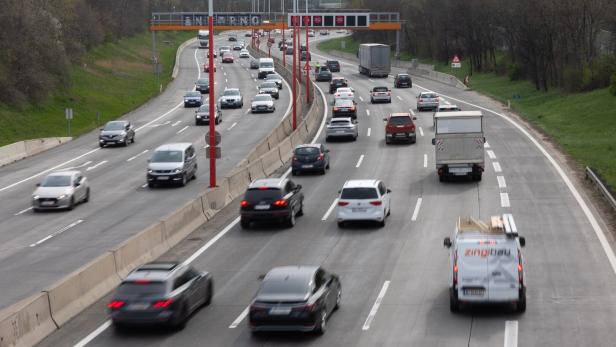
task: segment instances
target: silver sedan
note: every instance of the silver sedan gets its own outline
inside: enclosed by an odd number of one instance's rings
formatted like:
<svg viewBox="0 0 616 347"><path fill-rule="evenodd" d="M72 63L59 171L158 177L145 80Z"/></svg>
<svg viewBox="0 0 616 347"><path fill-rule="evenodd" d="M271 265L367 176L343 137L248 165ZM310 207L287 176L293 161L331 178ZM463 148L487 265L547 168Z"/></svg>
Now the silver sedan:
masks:
<svg viewBox="0 0 616 347"><path fill-rule="evenodd" d="M251 107L251 113L262 112L275 112L275 107L274 102L270 94L258 94L253 97Z"/></svg>
<svg viewBox="0 0 616 347"><path fill-rule="evenodd" d="M38 186L32 196L32 206L34 211L49 209L65 209L72 210L77 203L82 202L89 202L90 190L86 177L79 171L63 171L53 173L47 176Z"/></svg>
<svg viewBox="0 0 616 347"><path fill-rule="evenodd" d="M355 141L358 136L358 127L356 123L354 123L350 117L343 117L339 118L332 118L328 124L326 130L326 141L333 139L346 138L350 138Z"/></svg>

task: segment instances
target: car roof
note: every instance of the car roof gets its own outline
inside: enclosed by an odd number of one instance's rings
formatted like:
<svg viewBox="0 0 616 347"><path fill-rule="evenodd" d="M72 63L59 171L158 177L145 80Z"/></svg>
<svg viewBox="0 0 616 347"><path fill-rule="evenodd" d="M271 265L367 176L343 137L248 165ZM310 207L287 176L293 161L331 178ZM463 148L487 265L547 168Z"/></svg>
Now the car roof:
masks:
<svg viewBox="0 0 616 347"><path fill-rule="evenodd" d="M269 281L271 280L275 281L288 280L305 281L309 284L317 270L318 270L318 266L282 266L280 267L276 267L272 269L268 272L264 278L264 281Z"/></svg>
<svg viewBox="0 0 616 347"><path fill-rule="evenodd" d="M137 268L127 275L123 282L130 282L140 280L165 281L175 272L181 269L185 268L181 263L175 262L152 262L143 265Z"/></svg>
<svg viewBox="0 0 616 347"><path fill-rule="evenodd" d="M420 94L418 96L420 97L427 94L432 94L439 95L435 92L431 92L423 91L425 92L420 92Z"/></svg>
<svg viewBox="0 0 616 347"><path fill-rule="evenodd" d="M279 178L265 178L263 179L259 179L255 180L249 184L248 189L253 189L261 187L275 188L282 189L282 188L286 183L287 179Z"/></svg>
<svg viewBox="0 0 616 347"><path fill-rule="evenodd" d="M437 112L434 117L437 118L447 118L458 117L462 118L467 117L482 117L482 112L480 111L454 111L452 112Z"/></svg>
<svg viewBox="0 0 616 347"><path fill-rule="evenodd" d="M301 144L295 147L295 149L304 148L320 148L321 144L320 143L317 143L313 144Z"/></svg>
<svg viewBox="0 0 616 347"><path fill-rule="evenodd" d="M66 170L64 171L57 171L49 174L48 176L74 176L72 175L80 174L81 172L77 170Z"/></svg>
<svg viewBox="0 0 616 347"><path fill-rule="evenodd" d="M334 76L333 78L332 76L332 81L335 80L345 80L345 77L339 76Z"/></svg>
<svg viewBox="0 0 616 347"><path fill-rule="evenodd" d="M113 120L115 121L110 121L105 124L118 123L122 123L126 124L129 122L125 120Z"/></svg>
<svg viewBox="0 0 616 347"><path fill-rule="evenodd" d="M439 105L439 109L447 109L460 108L457 105L453 104L445 104L443 105Z"/></svg>
<svg viewBox="0 0 616 347"><path fill-rule="evenodd" d="M180 150L182 151L190 146L192 146L192 143L170 143L168 144L164 144L156 148L155 151L165 151L176 150Z"/></svg>
<svg viewBox="0 0 616 347"><path fill-rule="evenodd" d="M388 116L393 117L411 117L411 114L409 113L392 113Z"/></svg>
<svg viewBox="0 0 616 347"><path fill-rule="evenodd" d="M239 88L225 88L225 91L240 91Z"/></svg>
<svg viewBox="0 0 616 347"><path fill-rule="evenodd" d="M409 74L407 73L398 73L397 76L409 76Z"/></svg>
<svg viewBox="0 0 616 347"><path fill-rule="evenodd" d="M360 179L356 180L349 180L344 183L343 188L367 188L365 187L375 188L378 186L379 180L371 179Z"/></svg>

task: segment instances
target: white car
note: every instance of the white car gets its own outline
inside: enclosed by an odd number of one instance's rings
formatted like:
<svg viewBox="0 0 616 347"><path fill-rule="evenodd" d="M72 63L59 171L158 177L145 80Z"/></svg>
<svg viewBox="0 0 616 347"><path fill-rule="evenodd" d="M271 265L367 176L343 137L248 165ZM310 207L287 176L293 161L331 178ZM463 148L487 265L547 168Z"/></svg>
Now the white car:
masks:
<svg viewBox="0 0 616 347"><path fill-rule="evenodd" d="M244 49L242 49L239 54L239 58L250 58L250 54L249 54L248 50Z"/></svg>
<svg viewBox="0 0 616 347"><path fill-rule="evenodd" d="M229 46L223 46L219 48L219 55L222 57L224 53L229 52L231 52L231 47Z"/></svg>
<svg viewBox="0 0 616 347"><path fill-rule="evenodd" d="M460 217L456 225L453 238L445 237L444 246L450 250L449 282L450 308L451 312L457 312L463 304L483 304L487 303L512 304L518 312L524 312L526 308L526 287L525 264L521 249L525 244L525 238L519 236L515 222L511 214L505 214L501 216L492 216L489 222L479 220L469 217Z"/></svg>
<svg viewBox="0 0 616 347"><path fill-rule="evenodd" d="M73 170L69 171L56 172L48 175L37 187L32 196L32 207L34 212L47 209L65 209L72 210L77 203L82 202L89 202L90 190L87 180L80 171Z"/></svg>
<svg viewBox="0 0 616 347"><path fill-rule="evenodd" d="M382 181L378 180L350 180L345 182L339 196L337 211L337 223L340 228L344 228L349 221L374 221L384 228L386 218L390 213L390 200L391 190L386 188Z"/></svg>
<svg viewBox="0 0 616 347"><path fill-rule="evenodd" d="M339 87L341 88L337 88L336 92L334 94L334 99L332 104L334 104L337 99L349 99L353 101L355 101L354 96L354 89L349 87Z"/></svg>
<svg viewBox="0 0 616 347"><path fill-rule="evenodd" d="M251 113L264 112L274 112L275 110L274 100L270 94L258 94L253 97L251 107Z"/></svg>
<svg viewBox="0 0 616 347"><path fill-rule="evenodd" d="M219 99L219 104L220 110L227 107L234 108L243 108L243 98L239 89L237 88L226 88L223 93L223 94Z"/></svg>
<svg viewBox="0 0 616 347"><path fill-rule="evenodd" d="M315 32L313 30L309 30L308 35L310 37L315 37Z"/></svg>

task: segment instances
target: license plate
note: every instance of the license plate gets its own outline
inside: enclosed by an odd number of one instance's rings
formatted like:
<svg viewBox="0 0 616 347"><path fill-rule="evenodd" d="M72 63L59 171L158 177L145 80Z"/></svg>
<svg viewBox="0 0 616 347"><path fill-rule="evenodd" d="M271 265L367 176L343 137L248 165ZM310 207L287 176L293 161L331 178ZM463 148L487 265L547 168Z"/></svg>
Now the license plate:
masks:
<svg viewBox="0 0 616 347"><path fill-rule="evenodd" d="M345 112L349 111L348 110L347 108L341 108L340 111Z"/></svg>
<svg viewBox="0 0 616 347"><path fill-rule="evenodd" d="M463 289L463 295L476 296L483 296L485 292L485 289L483 288L467 288Z"/></svg>
<svg viewBox="0 0 616 347"><path fill-rule="evenodd" d="M406 134L404 133L398 133L394 135L397 137L406 137Z"/></svg>
<svg viewBox="0 0 616 347"><path fill-rule="evenodd" d="M135 304L130 304L128 307L129 310L145 310L149 308L151 304L147 303L133 303Z"/></svg>
<svg viewBox="0 0 616 347"><path fill-rule="evenodd" d="M255 210L265 210L270 209L270 205L255 205Z"/></svg>
<svg viewBox="0 0 616 347"><path fill-rule="evenodd" d="M55 203L52 201L42 201L41 204L43 206L53 206Z"/></svg>
<svg viewBox="0 0 616 347"><path fill-rule="evenodd" d="M365 212L368 210L365 208L352 208L352 212Z"/></svg>
<svg viewBox="0 0 616 347"><path fill-rule="evenodd" d="M315 166L311 164L307 164L309 165L302 165L302 168L312 168Z"/></svg>
<svg viewBox="0 0 616 347"><path fill-rule="evenodd" d="M472 171L471 168L449 168L449 172L452 173L468 173Z"/></svg>
<svg viewBox="0 0 616 347"><path fill-rule="evenodd" d="M167 180L170 178L167 176L158 176L157 179L160 180Z"/></svg>
<svg viewBox="0 0 616 347"><path fill-rule="evenodd" d="M273 315L286 315L290 314L291 310L291 308L277 307L275 307L270 309L270 314Z"/></svg>
<svg viewBox="0 0 616 347"><path fill-rule="evenodd" d="M337 130L336 133L338 134L342 134L346 132L343 130Z"/></svg>

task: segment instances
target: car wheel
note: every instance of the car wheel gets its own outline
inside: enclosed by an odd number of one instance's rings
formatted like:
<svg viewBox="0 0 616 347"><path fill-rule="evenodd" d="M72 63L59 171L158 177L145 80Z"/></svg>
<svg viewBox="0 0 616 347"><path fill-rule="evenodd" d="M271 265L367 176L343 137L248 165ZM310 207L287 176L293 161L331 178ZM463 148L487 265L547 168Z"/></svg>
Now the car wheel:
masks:
<svg viewBox="0 0 616 347"><path fill-rule="evenodd" d="M374 104L374 100L375 99L371 98L371 103Z"/></svg>
<svg viewBox="0 0 616 347"><path fill-rule="evenodd" d="M90 196L90 188L88 187L86 191L86 194L83 201L85 203L89 202Z"/></svg>
<svg viewBox="0 0 616 347"><path fill-rule="evenodd" d="M389 217L391 213L391 208L388 208L388 210L386 216Z"/></svg>
<svg viewBox="0 0 616 347"><path fill-rule="evenodd" d="M342 292L340 288L339 287L337 294L336 303L334 309L334 310L338 310L341 304L341 300Z"/></svg>
<svg viewBox="0 0 616 347"><path fill-rule="evenodd" d="M322 335L325 333L327 326L326 328L327 320L327 314L325 311L325 309L322 309L318 326L316 328L315 332L320 335Z"/></svg>
<svg viewBox="0 0 616 347"><path fill-rule="evenodd" d="M148 182L148 188L153 188L157 185L156 184L152 182Z"/></svg>
<svg viewBox="0 0 616 347"><path fill-rule="evenodd" d="M328 142L330 141L330 138L326 136L325 141Z"/></svg>
<svg viewBox="0 0 616 347"><path fill-rule="evenodd" d="M326 173L326 167L322 169L320 173L321 175L325 175Z"/></svg>
<svg viewBox="0 0 616 347"><path fill-rule="evenodd" d="M250 221L245 220L241 219L240 222L242 230L243 229L249 229L250 225Z"/></svg>
<svg viewBox="0 0 616 347"><path fill-rule="evenodd" d="M182 186L182 187L186 185L188 180L187 179L186 175L184 174L182 177L182 181L180 182L180 186Z"/></svg>
<svg viewBox="0 0 616 347"><path fill-rule="evenodd" d="M176 330L183 330L185 327L188 319L189 311L188 313L188 308L184 305L175 320L172 324L172 327Z"/></svg>
<svg viewBox="0 0 616 347"><path fill-rule="evenodd" d="M298 173L298 171L296 170L292 170L291 173L292 176L296 176Z"/></svg>
<svg viewBox="0 0 616 347"><path fill-rule="evenodd" d="M384 216L382 221L379 223L379 227L381 228L385 227L386 223L386 217Z"/></svg>
<svg viewBox="0 0 616 347"><path fill-rule="evenodd" d="M516 310L520 313L521 313L525 312L526 308L526 297L525 292L521 291L518 302L516 304Z"/></svg>
<svg viewBox="0 0 616 347"><path fill-rule="evenodd" d="M339 228L344 228L346 227L346 223L343 221L338 221L337 224Z"/></svg>
<svg viewBox="0 0 616 347"><path fill-rule="evenodd" d="M439 175L439 181L442 182L446 182L446 177L445 175L441 175L440 177Z"/></svg>
<svg viewBox="0 0 616 347"><path fill-rule="evenodd" d="M195 121L195 125L198 126L200 125L200 122L199 121Z"/></svg>
<svg viewBox="0 0 616 347"><path fill-rule="evenodd" d="M303 216L304 214L303 205L303 201L301 201L300 204L300 208L298 212L297 211L297 216Z"/></svg>
<svg viewBox="0 0 616 347"><path fill-rule="evenodd" d="M296 217L295 212L294 214L292 210L288 218L287 222L287 226L290 228L294 227L296 223Z"/></svg>
<svg viewBox="0 0 616 347"><path fill-rule="evenodd" d="M327 168L329 171L330 167L330 163L328 162L326 166L326 170Z"/></svg>
<svg viewBox="0 0 616 347"><path fill-rule="evenodd" d="M454 294L450 292L450 310L452 313L456 313L459 312L460 308L459 300L455 296ZM452 288L451 290L453 290Z"/></svg>
<svg viewBox="0 0 616 347"><path fill-rule="evenodd" d="M213 282L210 278L209 284L208 282L207 290L208 292L203 306L207 306L211 303L213 295Z"/></svg>
<svg viewBox="0 0 616 347"><path fill-rule="evenodd" d="M389 138L386 137L385 139L385 143L388 144L390 144L390 142Z"/></svg>
<svg viewBox="0 0 616 347"><path fill-rule="evenodd" d="M71 197L69 204L70 205L66 208L69 210L73 210L75 205L74 197Z"/></svg>

